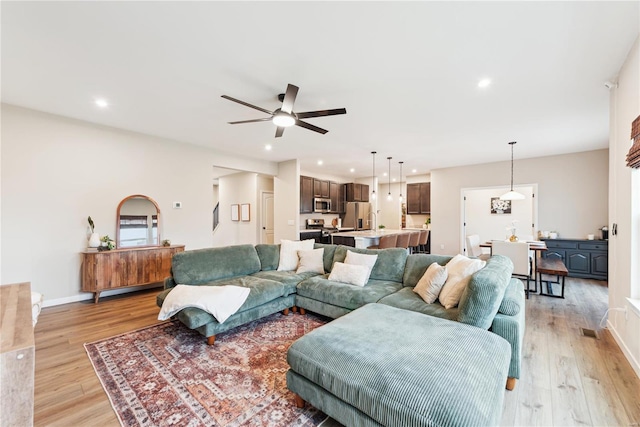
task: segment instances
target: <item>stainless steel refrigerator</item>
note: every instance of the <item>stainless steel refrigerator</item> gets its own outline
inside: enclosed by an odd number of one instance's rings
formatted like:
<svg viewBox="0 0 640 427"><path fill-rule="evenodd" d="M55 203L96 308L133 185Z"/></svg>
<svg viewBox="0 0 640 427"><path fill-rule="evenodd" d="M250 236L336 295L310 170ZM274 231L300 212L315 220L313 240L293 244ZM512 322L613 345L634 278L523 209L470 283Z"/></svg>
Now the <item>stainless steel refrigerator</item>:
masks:
<svg viewBox="0 0 640 427"><path fill-rule="evenodd" d="M373 214L370 215L371 209L371 204L367 202L346 202L346 211L344 219L342 222L342 227L352 227L356 230L371 229L374 222Z"/></svg>

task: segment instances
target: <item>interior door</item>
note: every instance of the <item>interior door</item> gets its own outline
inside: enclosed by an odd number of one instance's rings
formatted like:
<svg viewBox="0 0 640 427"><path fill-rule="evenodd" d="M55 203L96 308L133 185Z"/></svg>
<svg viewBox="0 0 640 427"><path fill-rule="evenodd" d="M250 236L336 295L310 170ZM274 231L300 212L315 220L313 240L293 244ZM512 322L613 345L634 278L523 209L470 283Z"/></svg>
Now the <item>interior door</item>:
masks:
<svg viewBox="0 0 640 427"><path fill-rule="evenodd" d="M274 199L273 192L262 192L261 227L261 243L266 244L274 244Z"/></svg>

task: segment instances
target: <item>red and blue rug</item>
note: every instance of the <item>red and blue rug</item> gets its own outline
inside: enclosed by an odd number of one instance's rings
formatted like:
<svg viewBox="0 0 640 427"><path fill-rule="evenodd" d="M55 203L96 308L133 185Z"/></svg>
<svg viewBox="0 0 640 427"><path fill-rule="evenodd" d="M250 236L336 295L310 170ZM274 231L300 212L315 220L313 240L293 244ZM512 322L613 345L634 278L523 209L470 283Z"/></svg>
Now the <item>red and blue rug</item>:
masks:
<svg viewBox="0 0 640 427"><path fill-rule="evenodd" d="M306 333L326 323L325 319L309 314L302 316L297 314L283 315L278 313L218 335L214 346L208 346L203 336L178 322L167 322L84 345L87 353L120 421L123 426L289 426L318 426L328 417L308 404L304 409L296 409L293 396L286 386L285 374L288 369L286 353L292 342Z"/></svg>

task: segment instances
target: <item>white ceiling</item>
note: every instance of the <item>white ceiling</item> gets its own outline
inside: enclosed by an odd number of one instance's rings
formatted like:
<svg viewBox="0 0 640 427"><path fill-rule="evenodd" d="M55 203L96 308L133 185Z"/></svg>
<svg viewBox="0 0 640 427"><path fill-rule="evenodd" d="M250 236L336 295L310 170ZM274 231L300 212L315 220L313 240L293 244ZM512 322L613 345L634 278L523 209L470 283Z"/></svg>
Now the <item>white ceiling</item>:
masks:
<svg viewBox="0 0 640 427"><path fill-rule="evenodd" d="M640 2L149 2L1 2L1 77L3 102L188 143L198 144L246 156L277 161L300 158L303 171L348 177L351 166L356 169L354 176L371 175L371 150L378 150L377 170L387 170L387 156L393 156L392 176L398 175L397 161L404 161L404 173L424 173L437 168L510 159L508 141L517 140L515 159L607 148L608 144L608 90L603 83L614 80L639 32ZM282 138L274 139L275 128L270 122L230 125L226 122L265 117L263 113L220 98L225 94L273 111L280 106L277 97L290 82L300 87L294 112L345 107L348 114L306 120L330 131L325 136L297 127L287 129ZM111 105L103 111L92 104L95 98L105 97ZM480 90L476 83L484 76L493 79L490 87ZM264 144L273 144L272 151L265 151Z"/></svg>

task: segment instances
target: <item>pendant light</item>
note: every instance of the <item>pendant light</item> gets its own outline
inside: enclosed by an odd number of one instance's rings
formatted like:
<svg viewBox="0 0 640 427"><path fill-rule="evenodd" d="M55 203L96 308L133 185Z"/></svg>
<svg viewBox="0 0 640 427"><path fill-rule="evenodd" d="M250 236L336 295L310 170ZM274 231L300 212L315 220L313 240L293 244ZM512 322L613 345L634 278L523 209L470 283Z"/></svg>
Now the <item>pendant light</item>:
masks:
<svg viewBox="0 0 640 427"><path fill-rule="evenodd" d="M402 187L402 167L404 162L402 161L399 162L400 166L400 179L399 181L400 185L400 189L399 202L401 203L403 202Z"/></svg>
<svg viewBox="0 0 640 427"><path fill-rule="evenodd" d="M375 156L377 152L376 151L372 151L371 153L373 158L372 177L372 188L371 199L374 200L376 199L375 182Z"/></svg>
<svg viewBox="0 0 640 427"><path fill-rule="evenodd" d="M387 157L389 165L388 180L388 192L387 201L392 201L391 188L391 176L390 169L391 161L392 157Z"/></svg>
<svg viewBox="0 0 640 427"><path fill-rule="evenodd" d="M522 200L526 197L522 194L514 191L513 186L513 148L517 141L513 141L508 143L511 147L511 184L510 191L500 196L500 200Z"/></svg>

